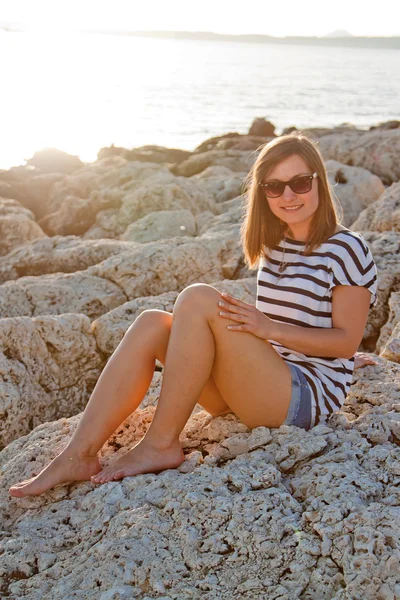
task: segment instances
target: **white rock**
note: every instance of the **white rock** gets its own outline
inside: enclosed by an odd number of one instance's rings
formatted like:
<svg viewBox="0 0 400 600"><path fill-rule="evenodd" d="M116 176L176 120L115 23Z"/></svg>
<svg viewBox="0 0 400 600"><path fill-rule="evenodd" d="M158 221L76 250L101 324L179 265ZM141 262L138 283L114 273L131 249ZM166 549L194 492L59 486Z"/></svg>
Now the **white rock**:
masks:
<svg viewBox="0 0 400 600"><path fill-rule="evenodd" d="M44 316L35 318L21 317L0 320L0 446L6 445L16 438L25 435L31 430L42 423L69 416L81 411L84 407L104 365L104 361L97 350L95 339L90 330L90 320L83 315L66 314L58 317Z"/></svg>
<svg viewBox="0 0 400 600"><path fill-rule="evenodd" d="M396 353L393 354L394 346L392 350L388 349L388 355L384 355L385 347L389 342L390 339L395 345L395 341L398 336L398 332L395 333L396 328L400 322L400 292L395 292L395 291L390 294L388 305L389 311L389 315L387 320L383 327L381 328L379 337L376 346L376 350L386 358L389 360L394 360L388 356L390 355L396 357Z"/></svg>
<svg viewBox="0 0 400 600"><path fill-rule="evenodd" d="M378 199L363 210L351 226L352 229L359 230L371 230L380 232L389 231L400 231L400 182L392 184Z"/></svg>
<svg viewBox="0 0 400 600"><path fill-rule="evenodd" d="M16 200L0 198L0 256L5 255L15 248L20 246L26 242L36 239L47 237L44 232L34 219L34 214L29 210L21 206Z"/></svg>
<svg viewBox="0 0 400 600"><path fill-rule="evenodd" d="M330 159L326 163L326 167L333 197L338 199L343 212L343 218L341 222L345 227L350 227L364 209L380 198L385 191L385 187L379 177L373 174L365 168L349 166Z"/></svg>
<svg viewBox="0 0 400 600"><path fill-rule="evenodd" d="M320 137L318 142L325 161L332 159L348 165L361 167L380 177L385 185L389 185L393 182L400 181L400 168L398 158L400 150L400 129L384 130L377 129L369 131L352 131L336 133L334 132Z"/></svg>
<svg viewBox="0 0 400 600"><path fill-rule="evenodd" d="M193 215L189 210L184 209L180 210L162 211L153 212L129 225L120 239L140 243L144 243L169 238L187 236L194 236L196 233L196 223Z"/></svg>
<svg viewBox="0 0 400 600"><path fill-rule="evenodd" d="M10 280L15 280L23 276L35 276L53 273L72 273L83 270L106 259L110 256L134 247L132 243L105 239L101 240L85 241L77 236L56 236L41 238L25 243L11 251L0 260L0 283Z"/></svg>

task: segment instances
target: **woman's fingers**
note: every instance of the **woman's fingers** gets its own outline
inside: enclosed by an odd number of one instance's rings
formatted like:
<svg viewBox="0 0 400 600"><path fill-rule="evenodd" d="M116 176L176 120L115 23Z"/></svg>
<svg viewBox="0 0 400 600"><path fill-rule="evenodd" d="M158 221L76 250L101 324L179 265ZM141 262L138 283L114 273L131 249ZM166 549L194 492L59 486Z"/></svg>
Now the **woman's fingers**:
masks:
<svg viewBox="0 0 400 600"><path fill-rule="evenodd" d="M243 314L244 310L243 308L238 307L222 302L218 303L220 311L229 311L232 315L233 313L238 314Z"/></svg>
<svg viewBox="0 0 400 600"><path fill-rule="evenodd" d="M251 310L252 306L233 297L224 293L220 295L223 297L223 301L219 301L218 304L221 309L219 313L222 318L228 318L239 323L236 325L228 325L227 328L231 330L246 331L250 325Z"/></svg>
<svg viewBox="0 0 400 600"><path fill-rule="evenodd" d="M229 296L225 296L223 301L219 301L218 304L221 310L227 310L233 313L240 314L248 314L250 308L251 310L251 306L241 301Z"/></svg>
<svg viewBox="0 0 400 600"><path fill-rule="evenodd" d="M221 317L225 317L239 322L244 322L249 319L246 317L248 316L241 314L237 314L230 312L226 312L220 311L220 313L219 313Z"/></svg>
<svg viewBox="0 0 400 600"><path fill-rule="evenodd" d="M221 293L223 300L238 306L245 308L249 306L248 304L230 295L225 293Z"/></svg>

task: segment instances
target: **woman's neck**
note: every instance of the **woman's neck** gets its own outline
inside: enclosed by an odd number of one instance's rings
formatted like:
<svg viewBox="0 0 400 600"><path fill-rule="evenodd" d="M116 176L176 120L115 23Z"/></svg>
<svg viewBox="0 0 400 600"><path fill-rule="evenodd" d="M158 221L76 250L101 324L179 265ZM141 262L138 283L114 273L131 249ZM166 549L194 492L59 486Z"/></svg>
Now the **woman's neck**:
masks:
<svg viewBox="0 0 400 600"><path fill-rule="evenodd" d="M306 243L308 239L308 235L304 234L303 235L299 232L295 233L290 232L292 231L285 230L283 234L286 237L293 240Z"/></svg>
<svg viewBox="0 0 400 600"><path fill-rule="evenodd" d="M300 242L306 243L308 240L308 234L306 234L299 232L293 234L293 233L286 229L285 229L283 233L284 236L290 239ZM334 233L338 233L340 231L348 229L341 224L337 224L336 228Z"/></svg>

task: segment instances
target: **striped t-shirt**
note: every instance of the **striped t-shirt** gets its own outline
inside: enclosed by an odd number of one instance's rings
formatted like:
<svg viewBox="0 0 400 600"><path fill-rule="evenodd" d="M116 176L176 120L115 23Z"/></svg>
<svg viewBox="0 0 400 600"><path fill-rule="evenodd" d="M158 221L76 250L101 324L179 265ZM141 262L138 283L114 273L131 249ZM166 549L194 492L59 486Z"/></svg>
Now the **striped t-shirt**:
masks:
<svg viewBox="0 0 400 600"><path fill-rule="evenodd" d="M305 247L305 243L288 238L282 241L272 250L264 249L264 255L260 259L257 275L257 292L256 307L272 320L308 328L332 328L332 290L337 285L364 286L371 292L370 308L376 304L377 282L377 269L368 245L362 236L358 233L346 229L337 232L312 252L311 256L302 256L301 252ZM321 357L303 354L285 347L277 341L269 339L270 343L284 360L296 365L304 374L311 389L312 405L312 427L325 420L334 412L340 409L344 402L351 384L354 367L354 358ZM278 267L282 260L288 264L284 270L280 281ZM285 243L285 255L283 259L283 243Z"/></svg>

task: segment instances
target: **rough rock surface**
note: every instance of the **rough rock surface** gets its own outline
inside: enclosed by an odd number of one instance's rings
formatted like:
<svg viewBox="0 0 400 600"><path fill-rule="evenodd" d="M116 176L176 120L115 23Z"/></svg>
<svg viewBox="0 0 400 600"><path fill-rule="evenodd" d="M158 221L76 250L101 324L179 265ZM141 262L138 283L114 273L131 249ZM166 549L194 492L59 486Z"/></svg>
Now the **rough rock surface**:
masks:
<svg viewBox="0 0 400 600"><path fill-rule="evenodd" d="M398 158L400 154L400 129L386 130L376 129L371 131L364 132L348 130L348 132L332 133L319 138L319 146L325 161L332 159L348 165L362 167L381 178L385 186L400 180L400 164Z"/></svg>
<svg viewBox="0 0 400 600"><path fill-rule="evenodd" d="M360 231L370 248L376 264L378 273L378 302L369 312L366 326L364 334L364 348L371 351L375 349L376 343L379 337L381 329L387 321L389 313L388 302L391 294L400 290L400 234L397 232L385 232L381 233L372 231Z"/></svg>
<svg viewBox="0 0 400 600"><path fill-rule="evenodd" d="M162 211L188 210L194 215L206 210L214 211L214 202L212 198L203 187L194 181L183 178L177 178L170 174L167 179L163 174L162 179L153 177L144 183L135 190L123 196L119 211L98 214L96 224L116 235L125 231L131 224L152 212Z"/></svg>
<svg viewBox="0 0 400 600"><path fill-rule="evenodd" d="M328 135L340 133L359 133L361 135L367 131L364 129L359 129L354 125L350 123L343 123L332 128L322 127L310 127L298 128L294 126L289 127L282 129L282 134L290 133L294 131L301 131L301 132L311 136L313 138L319 138Z"/></svg>
<svg viewBox="0 0 400 600"><path fill-rule="evenodd" d="M192 177L191 180L195 181L201 185L211 196L217 204L230 200L242 194L243 190L243 185L246 172L235 172L226 167L220 166L210 166L200 173Z"/></svg>
<svg viewBox="0 0 400 600"><path fill-rule="evenodd" d="M146 244L130 252L110 257L105 261L88 269L87 273L111 281L120 287L129 299L141 296L153 296L172 290L179 291L191 283L198 282L209 283L223 278L223 266L232 259L238 259L243 255L238 243L238 224L234 228L220 231L219 234L208 235L208 233L196 238L177 238Z"/></svg>
<svg viewBox="0 0 400 600"><path fill-rule="evenodd" d="M38 471L65 446L80 417L74 417L39 426L31 434L12 443L1 454L2 476L0 500L3 515L2 567L2 592L5 597L54 600L61 597L100 598L245 598L371 600L400 596L399 478L400 474L400 366L378 358L379 365L366 367L354 383L348 403L327 425L320 425L309 431L283 425L278 429L257 428L250 431L232 415L213 418L204 411L193 412L181 437L186 459L178 469L134 477L96 487L88 482L59 486L41 497L8 499L7 486ZM101 455L104 465L115 459L142 437L152 419L153 406L135 412L103 448Z"/></svg>
<svg viewBox="0 0 400 600"><path fill-rule="evenodd" d="M382 356L389 360L393 360L396 362L400 362L400 356L399 352L400 348L399 343L400 332L399 328L400 324L400 291L391 293L388 304L389 308L389 315L387 321L381 329L376 349Z"/></svg>
<svg viewBox="0 0 400 600"><path fill-rule="evenodd" d="M72 273L84 270L90 266L101 262L112 255L117 254L133 247L130 243L105 239L101 240L83 240L77 236L55 236L53 237L46 237L28 242L10 252L0 259L0 283L26 276L36 276L54 273Z"/></svg>
<svg viewBox="0 0 400 600"><path fill-rule="evenodd" d="M274 137L275 135L275 126L271 122L266 120L263 118L257 118L253 121L248 133L251 137L251 135L259 136Z"/></svg>
<svg viewBox="0 0 400 600"><path fill-rule="evenodd" d="M198 182L181 177L176 177L169 172L160 171L152 173L146 181L138 182L135 187L132 182L128 191L113 190L120 195L120 204L113 209L99 210L92 226L85 234L85 238L104 237L120 237L131 224L153 212L158 211L188 210L194 215L206 210L216 213L215 205L212 196Z"/></svg>
<svg viewBox="0 0 400 600"><path fill-rule="evenodd" d="M182 175L186 177L191 177L202 172L210 166L223 166L228 168L232 171L247 173L255 161L256 156L248 151L238 150L222 150L215 149L192 155L186 160L177 165L175 172L178 175Z"/></svg>
<svg viewBox="0 0 400 600"><path fill-rule="evenodd" d="M145 243L168 238L187 236L196 236L196 221L191 211L183 209L181 210L161 211L153 212L138 220L129 225L120 239L141 243Z"/></svg>
<svg viewBox="0 0 400 600"><path fill-rule="evenodd" d="M86 233L93 227L100 227L105 231L109 231L109 237L119 237L131 223L155 211L185 209L189 210L194 214L208 209L212 210L215 201L205 189L194 180L190 181L183 177L176 177L165 167L153 163L129 162L119 156L99 161L83 168L53 185L47 204L46 215L39 222L43 229L51 235L80 235ZM91 231L88 237L94 237Z"/></svg>
<svg viewBox="0 0 400 600"><path fill-rule="evenodd" d="M20 316L35 316L49 314L61 314L71 312L84 314L94 319L125 302L128 298L118 285L100 276L90 275L89 270L68 274L50 274L36 277L32 276L22 277L16 281L9 281L0 286L0 318Z"/></svg>
<svg viewBox="0 0 400 600"><path fill-rule="evenodd" d="M225 278L224 266L234 259L239 263L242 253L237 243L238 233L238 225L235 229L230 229L211 236L206 235L196 238L176 238L140 245L130 242L130 250L119 253L83 271L69 274L52 274L35 277L22 277L16 281L9 281L0 286L0 317L23 316L35 316L41 314L61 314L65 312L83 313L94 319L131 299L141 296L158 295L168 290L179 290L196 281L207 283Z"/></svg>
<svg viewBox="0 0 400 600"><path fill-rule="evenodd" d="M65 173L48 173L36 174L36 169L29 178L19 180L17 176L15 181L11 177L11 182L9 185L11 194L5 197L15 198L25 207L33 212L37 220L41 218L45 215L50 189L54 183L61 180L65 177ZM0 196L1 194L1 186L0 188Z"/></svg>
<svg viewBox="0 0 400 600"><path fill-rule="evenodd" d="M104 365L104 359L98 350L87 316L76 314L65 314L57 317L41 316L36 318L20 317L0 320L0 447L5 446L13 440L26 434L39 424L66 416L72 416L83 409Z"/></svg>
<svg viewBox="0 0 400 600"><path fill-rule="evenodd" d="M327 160L326 165L328 175L328 179L332 187L332 191L339 201L343 212L343 218L340 223L349 228L362 211L371 204L378 200L385 191L385 187L379 177L360 167L352 167L333 160Z"/></svg>
<svg viewBox="0 0 400 600"><path fill-rule="evenodd" d="M115 147L113 143L110 147L101 148L98 154L98 159L119 155L131 161L139 161L157 163L176 163L180 162L192 154L189 151L156 145L146 145L133 148L129 150L121 147Z"/></svg>
<svg viewBox="0 0 400 600"><path fill-rule="evenodd" d="M210 235L213 233L217 233L223 229L237 229L236 225L239 224L244 214L242 203L240 198L223 203L225 205L232 204L227 210L216 216L212 215L208 218L204 218L205 213L201 213L200 218L203 214L203 221L199 218L197 219L198 227L198 234L201 235L206 233Z"/></svg>
<svg viewBox="0 0 400 600"><path fill-rule="evenodd" d="M393 331L394 327L400 322L400 291L394 291L391 295L388 303L389 313L387 321L381 329L379 338L377 344L377 352L381 352L381 351L388 340Z"/></svg>
<svg viewBox="0 0 400 600"><path fill-rule="evenodd" d="M385 192L377 202L375 202L363 210L351 227L357 230L372 230L381 232L386 231L400 231L400 182L392 184Z"/></svg>
<svg viewBox="0 0 400 600"><path fill-rule="evenodd" d="M43 173L53 173L57 172L62 173L70 173L79 169L83 166L82 161L77 157L55 148L45 148L47 149L40 150L34 153L32 157L26 161L29 166L33 167Z"/></svg>
<svg viewBox="0 0 400 600"><path fill-rule="evenodd" d="M398 320L381 352L381 356L387 359L395 362L400 363L400 324L399 320Z"/></svg>
<svg viewBox="0 0 400 600"><path fill-rule="evenodd" d="M98 193L91 193L90 198L82 198L78 196L72 195L66 197L64 202L57 211L44 216L40 219L39 223L44 230L50 235L80 235L86 232L93 222L98 212L102 210L120 206L121 202L121 193L106 190Z"/></svg>
<svg viewBox="0 0 400 600"><path fill-rule="evenodd" d="M153 163L133 162L129 162L121 157L111 157L86 165L81 169L67 176L61 181L52 187L52 192L49 199L49 209L53 211L57 210L64 204L67 197L73 195L78 195L82 197L89 198L91 193L99 192L99 190L120 190L122 194L136 188L149 177L153 177L162 173L169 175L169 171L166 167Z"/></svg>
<svg viewBox="0 0 400 600"><path fill-rule="evenodd" d="M240 134L236 132L230 132L220 136L216 136L205 140L196 147L193 154L197 154L204 153L211 150L226 149L232 148L237 149L238 145L241 150L242 146L246 146L245 150L255 150L262 145L270 141L274 136L267 137L261 136L256 136L245 134Z"/></svg>
<svg viewBox="0 0 400 600"><path fill-rule="evenodd" d="M139 162L131 163L120 157L116 156L111 158L104 159L85 166L57 182L51 187L47 201L43 211L45 216L38 222L52 235L71 235L83 234L94 222L98 212L105 209L118 208L121 204L123 196L137 187L148 177L163 173L167 176L171 175L167 168L156 164Z"/></svg>
<svg viewBox="0 0 400 600"><path fill-rule="evenodd" d="M29 210L20 205L16 200L10 199L0 198L0 256L6 255L10 251L28 241L47 236L34 219L34 214Z"/></svg>

